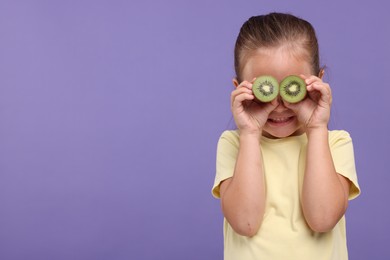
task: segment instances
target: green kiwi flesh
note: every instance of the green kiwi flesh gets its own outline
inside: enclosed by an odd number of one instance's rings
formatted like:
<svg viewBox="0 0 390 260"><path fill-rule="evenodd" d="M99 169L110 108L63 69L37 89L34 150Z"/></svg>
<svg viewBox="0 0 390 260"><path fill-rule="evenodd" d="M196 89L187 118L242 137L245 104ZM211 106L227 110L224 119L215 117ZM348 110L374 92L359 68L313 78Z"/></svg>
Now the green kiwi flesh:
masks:
<svg viewBox="0 0 390 260"><path fill-rule="evenodd" d="M290 103L297 103L304 99L306 95L306 84L304 80L298 76L292 75L287 77L281 82L280 87L280 94L283 100L284 100Z"/></svg>
<svg viewBox="0 0 390 260"><path fill-rule="evenodd" d="M252 90L257 100L261 101L262 102L269 102L273 100L278 96L279 92L279 86L278 82L274 77L270 76L259 76L261 77L257 77L252 86Z"/></svg>

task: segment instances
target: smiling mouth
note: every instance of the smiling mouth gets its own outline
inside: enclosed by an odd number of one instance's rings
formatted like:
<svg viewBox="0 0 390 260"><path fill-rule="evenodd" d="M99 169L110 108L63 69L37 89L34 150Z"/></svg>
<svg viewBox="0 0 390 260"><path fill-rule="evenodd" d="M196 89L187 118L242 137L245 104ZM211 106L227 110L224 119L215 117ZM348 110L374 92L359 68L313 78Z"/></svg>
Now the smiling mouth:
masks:
<svg viewBox="0 0 390 260"><path fill-rule="evenodd" d="M292 117L286 117L270 118L269 117L268 122L275 124L283 124L289 122L293 120L294 116L290 116Z"/></svg>

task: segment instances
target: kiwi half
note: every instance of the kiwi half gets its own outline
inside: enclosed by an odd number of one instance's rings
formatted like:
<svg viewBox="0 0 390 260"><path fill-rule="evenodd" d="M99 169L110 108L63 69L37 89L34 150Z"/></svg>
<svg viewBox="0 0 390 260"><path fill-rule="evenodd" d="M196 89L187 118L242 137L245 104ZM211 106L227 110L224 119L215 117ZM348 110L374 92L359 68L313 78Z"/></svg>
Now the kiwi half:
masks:
<svg viewBox="0 0 390 260"><path fill-rule="evenodd" d="M287 77L281 82L280 87L280 94L282 98L286 101L290 103L295 103L299 102L305 98L306 94L306 84L304 80L298 76L292 75Z"/></svg>
<svg viewBox="0 0 390 260"><path fill-rule="evenodd" d="M273 100L278 96L279 90L279 86L278 82L274 77L270 76L261 76L257 78L256 79L252 86L252 90L257 100L261 101L262 102L269 102Z"/></svg>

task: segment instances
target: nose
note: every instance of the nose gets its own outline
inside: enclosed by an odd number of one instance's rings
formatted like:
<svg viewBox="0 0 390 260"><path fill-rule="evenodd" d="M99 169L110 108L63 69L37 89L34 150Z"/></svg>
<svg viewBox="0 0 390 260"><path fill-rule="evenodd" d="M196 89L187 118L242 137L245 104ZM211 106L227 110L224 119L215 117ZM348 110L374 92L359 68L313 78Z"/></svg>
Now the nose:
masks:
<svg viewBox="0 0 390 260"><path fill-rule="evenodd" d="M285 105L284 106L283 100L279 94L277 97L278 105L275 109L276 112L282 112L288 109Z"/></svg>
<svg viewBox="0 0 390 260"><path fill-rule="evenodd" d="M283 104L283 101L281 96L280 93L277 97L277 99L279 104Z"/></svg>

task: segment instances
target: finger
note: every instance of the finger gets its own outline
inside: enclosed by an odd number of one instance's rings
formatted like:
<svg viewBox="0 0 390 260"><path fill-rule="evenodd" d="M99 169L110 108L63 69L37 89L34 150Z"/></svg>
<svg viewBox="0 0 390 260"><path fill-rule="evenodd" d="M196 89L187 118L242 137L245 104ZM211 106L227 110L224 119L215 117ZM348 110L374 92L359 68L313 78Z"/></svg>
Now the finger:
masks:
<svg viewBox="0 0 390 260"><path fill-rule="evenodd" d="M310 76L305 79L306 86L307 85L309 85L314 83L315 82L322 82L322 79L313 75Z"/></svg>
<svg viewBox="0 0 390 260"><path fill-rule="evenodd" d="M231 97L231 101L233 101L236 97L237 96L244 93L248 94L253 95L253 94L252 90L245 87L241 87L239 88L238 88L233 91L232 90Z"/></svg>
<svg viewBox="0 0 390 260"><path fill-rule="evenodd" d="M309 89L308 90L309 92L313 92L316 91L320 93L320 99L325 102L327 103L331 103L332 99L332 95L330 87L328 84L312 83L314 84L311 84Z"/></svg>
<svg viewBox="0 0 390 260"><path fill-rule="evenodd" d="M311 76L305 80L306 85L308 90L312 88L312 86L310 85L317 84L321 84L327 87L328 88L330 88L329 84L325 82L324 82L319 78L315 76Z"/></svg>
<svg viewBox="0 0 390 260"><path fill-rule="evenodd" d="M278 99L274 99L274 100L268 103L267 102L264 108L267 112L269 114L274 110L280 105L280 101L279 103Z"/></svg>
<svg viewBox="0 0 390 260"><path fill-rule="evenodd" d="M254 95L250 93L246 93L245 92L241 93L239 95L235 96L234 101L240 102L242 103L244 101L248 100L252 100L254 99Z"/></svg>
<svg viewBox="0 0 390 260"><path fill-rule="evenodd" d="M231 96L231 103L232 103L240 96L244 95L245 97L249 97L249 100L252 100L254 97L253 92L251 90L244 87L240 88L235 89L237 90L232 91ZM240 98L241 101L246 99L244 99Z"/></svg>
<svg viewBox="0 0 390 260"><path fill-rule="evenodd" d="M254 96L251 94L245 93L241 93L243 94L238 95L232 100L232 104L231 105L233 109L242 108L244 107L243 101L250 101L254 99Z"/></svg>
<svg viewBox="0 0 390 260"><path fill-rule="evenodd" d="M284 100L283 101L283 105L289 109L290 109L294 112L296 113L299 110L299 106L303 103L300 102L296 103L290 103Z"/></svg>
<svg viewBox="0 0 390 260"><path fill-rule="evenodd" d="M252 89L252 83L247 81L244 81L242 82L238 85L237 90L238 88L242 88L244 87L248 89Z"/></svg>
<svg viewBox="0 0 390 260"><path fill-rule="evenodd" d="M308 77L306 75L302 74L298 75L303 79L306 80Z"/></svg>
<svg viewBox="0 0 390 260"><path fill-rule="evenodd" d="M247 81L243 81L236 89L232 91L231 96L231 103L233 103L233 101L237 95L239 95L243 93L247 93L248 94L253 95L252 88L252 84Z"/></svg>
<svg viewBox="0 0 390 260"><path fill-rule="evenodd" d="M244 86L240 86L242 87L238 87L234 90L232 92L233 95L237 95L243 93L253 93L252 89Z"/></svg>
<svg viewBox="0 0 390 260"><path fill-rule="evenodd" d="M280 103L279 98L276 98L270 102L271 105L275 107L277 107Z"/></svg>
<svg viewBox="0 0 390 260"><path fill-rule="evenodd" d="M329 84L321 82L313 82L313 83L307 86L308 90L312 91L313 90L317 90L321 92L321 93L325 93L323 92L326 91L330 93L331 91Z"/></svg>

